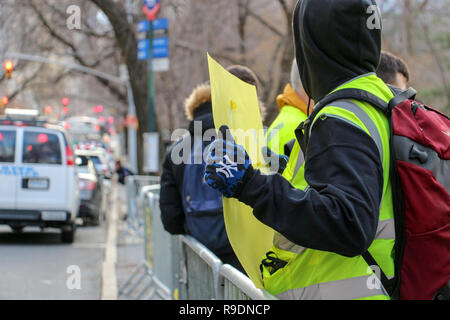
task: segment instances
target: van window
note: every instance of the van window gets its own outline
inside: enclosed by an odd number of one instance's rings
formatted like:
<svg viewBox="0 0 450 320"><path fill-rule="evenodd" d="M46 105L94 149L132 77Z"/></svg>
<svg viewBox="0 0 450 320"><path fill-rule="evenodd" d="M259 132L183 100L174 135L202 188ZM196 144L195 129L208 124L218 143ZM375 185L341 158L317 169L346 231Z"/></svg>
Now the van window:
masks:
<svg viewBox="0 0 450 320"><path fill-rule="evenodd" d="M24 132L23 157L23 162L26 163L53 164L61 164L62 160L60 144L57 134L52 134L40 132Z"/></svg>
<svg viewBox="0 0 450 320"><path fill-rule="evenodd" d="M15 160L15 153L16 135L16 131L14 131L0 130L0 162L14 162Z"/></svg>

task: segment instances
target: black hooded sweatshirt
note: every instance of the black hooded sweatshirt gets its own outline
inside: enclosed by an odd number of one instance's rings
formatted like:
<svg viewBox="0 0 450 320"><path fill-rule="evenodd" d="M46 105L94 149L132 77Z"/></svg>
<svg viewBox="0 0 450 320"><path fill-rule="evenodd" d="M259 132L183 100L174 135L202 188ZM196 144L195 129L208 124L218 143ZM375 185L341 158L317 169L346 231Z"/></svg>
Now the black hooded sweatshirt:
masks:
<svg viewBox="0 0 450 320"><path fill-rule="evenodd" d="M379 212L383 189L383 170L377 147L371 137L364 133L359 129L338 119L329 117L324 120L317 120L310 137L305 159L305 178L310 187L307 191L296 189L280 175L263 175L257 170L251 171L245 176L244 187L238 196L239 200L252 207L255 217L298 245L313 249L332 252L351 257L364 253L374 240L378 224ZM356 77L376 71L379 62L381 47L381 30L367 28L368 7L377 3L370 0L300 0L295 10L293 24L297 61L305 90L310 97L318 101L340 85Z"/></svg>

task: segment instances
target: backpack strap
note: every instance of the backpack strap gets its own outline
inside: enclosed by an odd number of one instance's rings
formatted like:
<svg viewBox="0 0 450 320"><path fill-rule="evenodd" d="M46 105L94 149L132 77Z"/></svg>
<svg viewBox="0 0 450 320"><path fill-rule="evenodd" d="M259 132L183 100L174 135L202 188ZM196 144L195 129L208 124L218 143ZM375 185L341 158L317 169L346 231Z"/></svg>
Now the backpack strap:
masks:
<svg viewBox="0 0 450 320"><path fill-rule="evenodd" d="M316 105L308 119L301 125L306 134L306 144L308 143L310 132L310 127L314 122L314 120L318 113L326 106L338 100L352 99L369 103L370 104L384 113L388 118L391 124L392 120L392 111L394 108L405 100L414 99L417 93L415 89L411 88L408 89L399 93L398 88L389 87L394 96L387 104L385 101L373 94L364 90L351 88L339 90L330 94L323 99ZM361 255L368 265L378 267L380 274L380 280L387 293L392 297L396 295L397 288L396 283L396 279L389 279L369 251L367 251ZM391 129L391 136L392 134L392 127Z"/></svg>
<svg viewBox="0 0 450 320"><path fill-rule="evenodd" d="M390 100L389 104L388 105L389 110L393 110L395 107L401 103L406 100L412 99L414 100L417 94L416 90L411 87L406 90L394 96L394 98Z"/></svg>
<svg viewBox="0 0 450 320"><path fill-rule="evenodd" d="M397 93L398 91L391 87L390 88L395 96L387 103L382 99L371 93L360 89L356 89L352 88L344 89L338 91L330 94L320 101L319 102L314 109L313 113L311 114L313 117L324 107L330 103L338 100L349 99L353 99L369 103L370 104L380 110L384 113L389 116L394 107L406 100L411 99L415 99L416 94L417 94L416 90L411 87L404 91Z"/></svg>
<svg viewBox="0 0 450 320"><path fill-rule="evenodd" d="M321 109L332 102L337 101L335 100L353 99L369 103L378 109L384 112L384 113L388 113L388 105L385 101L373 94L369 92L363 90L351 88L347 88L334 92L330 94L320 101L314 109L312 116L316 111L316 109ZM317 113L321 111L319 110Z"/></svg>

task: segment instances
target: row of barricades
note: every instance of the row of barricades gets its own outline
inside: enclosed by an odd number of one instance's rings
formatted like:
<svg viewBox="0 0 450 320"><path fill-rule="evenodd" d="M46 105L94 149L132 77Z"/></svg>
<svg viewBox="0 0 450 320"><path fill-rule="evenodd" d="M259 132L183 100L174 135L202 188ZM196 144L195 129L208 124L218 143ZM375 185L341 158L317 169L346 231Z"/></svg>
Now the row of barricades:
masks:
<svg viewBox="0 0 450 320"><path fill-rule="evenodd" d="M173 299L188 300L267 300L276 298L264 290L256 288L251 280L245 275L230 265L223 264L221 260L197 240L189 236L173 236L166 232L161 221L159 205L159 192L160 188L157 177L135 177L127 177L126 183L127 189L127 197L132 197L129 201L128 210L136 210L127 214L133 226L129 228L134 230L144 241L144 258L142 262L119 289L119 297L124 297L130 299L158 299L169 300ZM149 185L141 185L141 181L147 181Z"/></svg>

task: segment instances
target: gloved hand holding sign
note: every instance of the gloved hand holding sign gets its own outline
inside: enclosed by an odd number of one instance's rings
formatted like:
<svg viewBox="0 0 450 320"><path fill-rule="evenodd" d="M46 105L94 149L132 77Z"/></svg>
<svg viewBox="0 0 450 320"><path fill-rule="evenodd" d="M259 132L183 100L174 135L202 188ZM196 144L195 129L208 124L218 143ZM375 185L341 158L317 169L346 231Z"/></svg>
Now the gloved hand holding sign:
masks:
<svg viewBox="0 0 450 320"><path fill-rule="evenodd" d="M285 155L281 155L274 152L267 146L264 146L262 149L264 160L269 167L272 172L276 172L280 174L282 174L286 168L289 161L289 157Z"/></svg>
<svg viewBox="0 0 450 320"><path fill-rule="evenodd" d="M219 129L223 139L218 139L211 143L208 149L206 161L207 165L205 173L205 180L208 185L221 193L228 198L236 198L240 193L245 183L246 178L249 177L254 170L252 166L249 156L244 148L236 143L230 132L228 127L225 125Z"/></svg>

